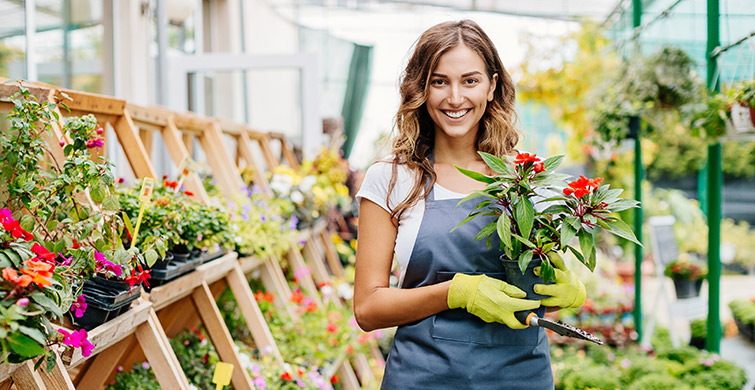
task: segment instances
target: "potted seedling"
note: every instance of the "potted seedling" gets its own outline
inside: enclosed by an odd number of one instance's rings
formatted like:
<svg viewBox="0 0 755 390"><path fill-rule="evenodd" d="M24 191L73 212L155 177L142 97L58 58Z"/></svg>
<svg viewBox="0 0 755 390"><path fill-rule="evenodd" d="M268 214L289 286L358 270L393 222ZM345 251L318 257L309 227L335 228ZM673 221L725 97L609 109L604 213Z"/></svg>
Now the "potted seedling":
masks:
<svg viewBox="0 0 755 390"><path fill-rule="evenodd" d="M678 299L684 299L693 298L699 296L703 280L707 274L707 267L701 264L688 260L684 258L680 258L668 264L664 270L664 274L673 280L676 294Z"/></svg>

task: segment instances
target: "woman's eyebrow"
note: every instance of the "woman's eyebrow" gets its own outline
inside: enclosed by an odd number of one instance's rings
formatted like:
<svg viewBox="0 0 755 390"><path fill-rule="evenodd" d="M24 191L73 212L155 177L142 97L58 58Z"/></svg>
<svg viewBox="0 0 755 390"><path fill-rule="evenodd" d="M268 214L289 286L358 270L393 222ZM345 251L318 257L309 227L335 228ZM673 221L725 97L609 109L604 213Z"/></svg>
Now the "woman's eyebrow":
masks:
<svg viewBox="0 0 755 390"><path fill-rule="evenodd" d="M473 71L461 75L462 78L467 77L474 75L481 75L483 74L479 71ZM436 73L432 73L431 76L434 77L448 78L448 76L444 74Z"/></svg>

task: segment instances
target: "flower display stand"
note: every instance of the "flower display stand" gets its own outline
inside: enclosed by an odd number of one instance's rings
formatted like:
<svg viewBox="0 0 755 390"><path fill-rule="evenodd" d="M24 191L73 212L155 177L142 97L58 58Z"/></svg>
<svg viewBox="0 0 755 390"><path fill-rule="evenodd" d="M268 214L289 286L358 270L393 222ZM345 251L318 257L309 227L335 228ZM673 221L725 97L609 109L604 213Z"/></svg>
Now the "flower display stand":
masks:
<svg viewBox="0 0 755 390"><path fill-rule="evenodd" d="M300 166L299 161L298 161L294 152L292 144L289 141L284 134L275 132L270 132L269 135L271 139L277 140L280 144L281 153L283 158L286 162L288 166L295 170L297 170Z"/></svg>

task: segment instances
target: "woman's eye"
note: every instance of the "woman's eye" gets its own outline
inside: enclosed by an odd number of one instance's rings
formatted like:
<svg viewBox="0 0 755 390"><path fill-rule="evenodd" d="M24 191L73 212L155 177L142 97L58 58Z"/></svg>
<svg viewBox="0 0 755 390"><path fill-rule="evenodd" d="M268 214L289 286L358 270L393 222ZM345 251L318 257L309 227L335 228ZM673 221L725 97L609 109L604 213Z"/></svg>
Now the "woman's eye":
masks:
<svg viewBox="0 0 755 390"><path fill-rule="evenodd" d="M431 81L431 85L441 85L445 84L445 81L441 79L436 79Z"/></svg>
<svg viewBox="0 0 755 390"><path fill-rule="evenodd" d="M478 83L478 80L474 78L469 78L471 79L466 79L465 82L467 84L474 84Z"/></svg>

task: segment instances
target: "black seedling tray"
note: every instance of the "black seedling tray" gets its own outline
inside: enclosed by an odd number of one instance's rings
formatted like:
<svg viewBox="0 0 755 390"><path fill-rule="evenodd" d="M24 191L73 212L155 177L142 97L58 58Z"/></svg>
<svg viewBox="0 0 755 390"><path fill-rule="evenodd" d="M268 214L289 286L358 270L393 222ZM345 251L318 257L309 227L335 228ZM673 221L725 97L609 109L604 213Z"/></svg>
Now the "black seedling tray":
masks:
<svg viewBox="0 0 755 390"><path fill-rule="evenodd" d="M130 302L140 296L141 289L139 286L133 287L122 281L118 280L109 280L104 278L96 277L85 282L82 290L86 298L87 306L90 302L95 302L102 307L109 307L122 305L125 302Z"/></svg>
<svg viewBox="0 0 755 390"><path fill-rule="evenodd" d="M219 258L223 256L227 253L227 250L222 249L212 252L203 252L201 257L202 259L202 264L206 263Z"/></svg>
<svg viewBox="0 0 755 390"><path fill-rule="evenodd" d="M82 317L80 318L73 317L73 324L83 328L88 331L104 323L113 319L129 310L131 301L129 303L113 309L104 309L88 303L87 308Z"/></svg>
<svg viewBox="0 0 755 390"><path fill-rule="evenodd" d="M163 269L167 268L169 264L171 264L174 259L174 254L170 252L167 252L165 257L156 261L151 268L153 270Z"/></svg>

